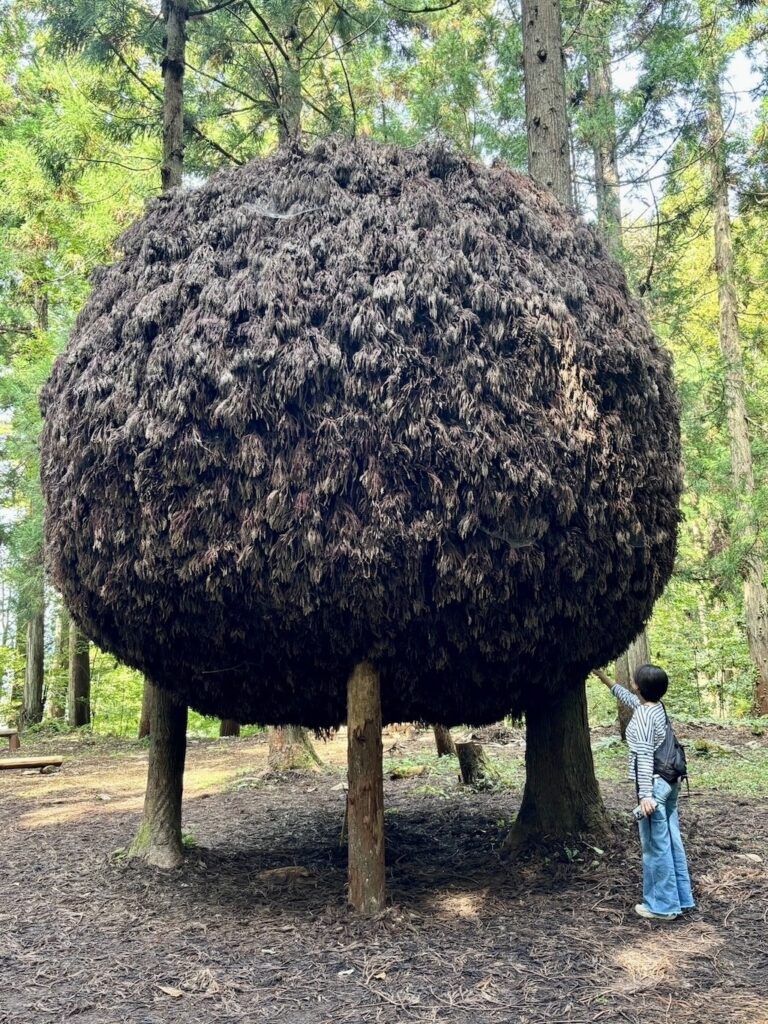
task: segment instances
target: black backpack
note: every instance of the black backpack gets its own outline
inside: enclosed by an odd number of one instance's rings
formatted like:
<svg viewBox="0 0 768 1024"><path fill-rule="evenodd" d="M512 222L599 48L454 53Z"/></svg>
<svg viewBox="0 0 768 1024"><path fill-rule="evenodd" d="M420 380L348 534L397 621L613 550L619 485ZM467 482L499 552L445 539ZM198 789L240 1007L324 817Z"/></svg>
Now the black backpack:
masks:
<svg viewBox="0 0 768 1024"><path fill-rule="evenodd" d="M688 780L687 763L684 747L680 743L675 734L663 703L661 702L666 721L666 728L664 739L654 752L654 773L671 785L683 779Z"/></svg>

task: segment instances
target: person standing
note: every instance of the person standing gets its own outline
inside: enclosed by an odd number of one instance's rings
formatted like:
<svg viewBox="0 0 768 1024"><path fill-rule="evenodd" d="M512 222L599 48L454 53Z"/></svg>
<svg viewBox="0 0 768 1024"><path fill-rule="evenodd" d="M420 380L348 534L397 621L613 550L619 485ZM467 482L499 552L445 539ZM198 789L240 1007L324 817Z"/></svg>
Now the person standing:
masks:
<svg viewBox="0 0 768 1024"><path fill-rule="evenodd" d="M657 666L646 664L637 668L633 677L638 695L617 684L602 672L595 673L620 702L634 711L625 736L629 747L629 774L636 785L640 812L639 825L643 862L643 902L635 906L636 913L645 919L670 921L695 907L687 861L680 828L678 805L681 781L668 782L656 772L655 754L667 736L668 718L662 700L668 688L667 672Z"/></svg>

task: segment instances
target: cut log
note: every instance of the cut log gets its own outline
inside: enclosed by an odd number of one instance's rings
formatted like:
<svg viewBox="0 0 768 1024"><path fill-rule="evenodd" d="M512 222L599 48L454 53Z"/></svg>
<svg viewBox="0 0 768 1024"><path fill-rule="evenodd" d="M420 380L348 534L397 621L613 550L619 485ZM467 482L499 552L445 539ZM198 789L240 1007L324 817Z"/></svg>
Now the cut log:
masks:
<svg viewBox="0 0 768 1024"><path fill-rule="evenodd" d="M9 741L9 748L12 754L20 748L20 742L18 730L14 728L0 728L0 737L7 737Z"/></svg>
<svg viewBox="0 0 768 1024"><path fill-rule="evenodd" d="M375 914L384 908L385 892L385 861L383 804L382 723L379 674L371 663L365 662L355 666L348 683L348 865L349 899L355 909L365 915Z"/></svg>
<svg viewBox="0 0 768 1024"><path fill-rule="evenodd" d="M459 762L463 784L478 789L491 787L498 780L498 774L489 761L480 743L474 741L455 743L456 752Z"/></svg>
<svg viewBox="0 0 768 1024"><path fill-rule="evenodd" d="M49 766L58 767L62 765L63 761L63 757L22 757L18 758L0 758L0 770L25 769L44 768Z"/></svg>
<svg viewBox="0 0 768 1024"><path fill-rule="evenodd" d="M435 724L433 728L437 752L438 756L456 756L456 747L449 728L443 725Z"/></svg>

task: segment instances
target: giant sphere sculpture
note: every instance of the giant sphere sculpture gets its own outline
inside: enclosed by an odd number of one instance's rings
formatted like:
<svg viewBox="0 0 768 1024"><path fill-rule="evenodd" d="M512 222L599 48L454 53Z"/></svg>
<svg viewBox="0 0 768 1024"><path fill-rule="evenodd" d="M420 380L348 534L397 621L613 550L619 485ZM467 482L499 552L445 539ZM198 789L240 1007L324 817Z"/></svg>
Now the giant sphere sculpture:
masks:
<svg viewBox="0 0 768 1024"><path fill-rule="evenodd" d="M94 641L200 710L246 721L332 726L345 718L345 680L356 662L369 658L380 670L384 719L481 723L550 699L620 652L644 625L673 568L681 481L678 412L669 359L594 231L528 178L499 166L489 168L434 144L409 149L331 138L306 153L292 148L159 198L122 239L118 262L94 275L92 293L44 392L43 478L48 556L53 576L77 622Z"/></svg>

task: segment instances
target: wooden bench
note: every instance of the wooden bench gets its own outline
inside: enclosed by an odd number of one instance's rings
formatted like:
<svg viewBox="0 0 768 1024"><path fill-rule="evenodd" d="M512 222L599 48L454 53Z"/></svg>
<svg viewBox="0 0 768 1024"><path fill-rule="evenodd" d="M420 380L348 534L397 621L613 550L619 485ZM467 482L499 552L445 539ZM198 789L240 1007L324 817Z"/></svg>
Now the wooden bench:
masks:
<svg viewBox="0 0 768 1024"><path fill-rule="evenodd" d="M18 750L20 746L19 734L17 729L9 727L0 727L0 737L7 737L9 741L9 748L12 753Z"/></svg>
<svg viewBox="0 0 768 1024"><path fill-rule="evenodd" d="M49 757L31 757L9 758L0 758L0 770L24 769L28 769L52 767L60 767L64 759L60 756L51 756Z"/></svg>

